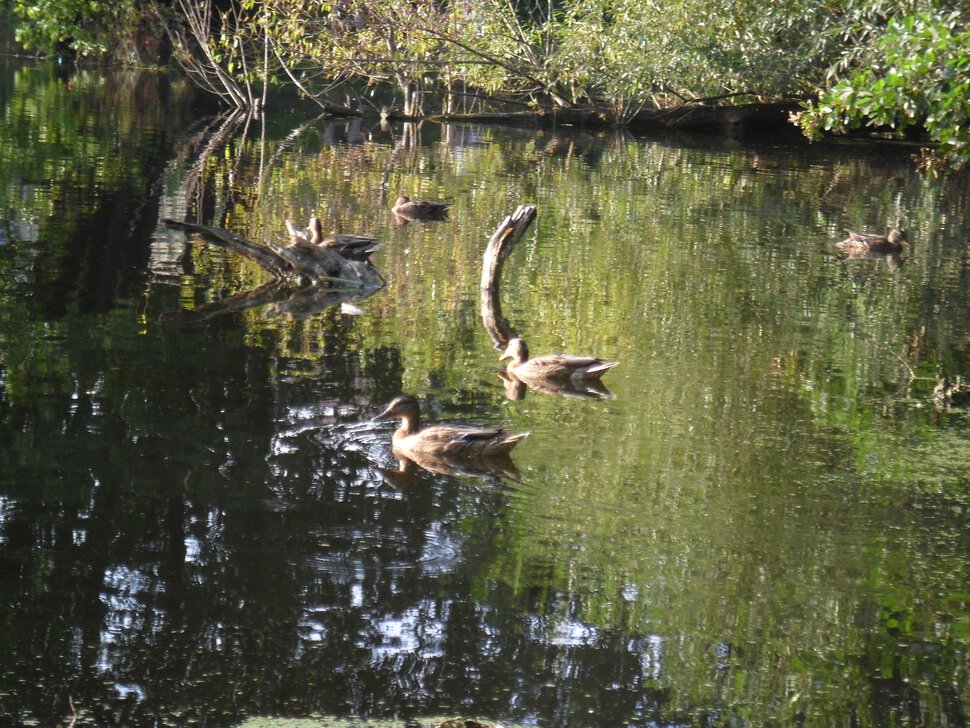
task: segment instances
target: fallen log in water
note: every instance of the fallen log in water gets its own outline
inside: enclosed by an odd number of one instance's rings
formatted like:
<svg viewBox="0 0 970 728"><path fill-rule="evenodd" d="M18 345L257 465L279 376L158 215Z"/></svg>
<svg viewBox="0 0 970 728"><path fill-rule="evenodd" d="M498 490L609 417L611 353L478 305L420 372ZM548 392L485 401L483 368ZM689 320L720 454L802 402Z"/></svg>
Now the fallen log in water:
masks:
<svg viewBox="0 0 970 728"><path fill-rule="evenodd" d="M236 252L261 266L278 280L291 287L303 287L309 285L377 290L385 284L375 268L368 263L345 259L331 249L313 244L309 241L297 239L292 246L281 246L273 243L257 244L222 228L166 219L164 223L169 227L200 235L209 242Z"/></svg>
<svg viewBox="0 0 970 728"><path fill-rule="evenodd" d="M535 205L520 205L513 213L505 218L490 238L483 257L483 267L481 281L480 309L484 327L491 337L496 348L504 349L510 339L515 337L515 332L502 314L499 298L499 284L502 266L515 245L538 215Z"/></svg>

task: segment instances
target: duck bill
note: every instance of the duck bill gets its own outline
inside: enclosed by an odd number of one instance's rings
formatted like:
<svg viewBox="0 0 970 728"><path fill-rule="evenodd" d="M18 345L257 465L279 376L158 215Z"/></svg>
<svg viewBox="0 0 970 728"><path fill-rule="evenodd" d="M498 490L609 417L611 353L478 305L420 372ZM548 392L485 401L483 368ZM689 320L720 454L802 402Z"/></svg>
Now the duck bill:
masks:
<svg viewBox="0 0 970 728"><path fill-rule="evenodd" d="M383 421L391 418L391 408L390 406L382 412L372 418L371 422Z"/></svg>

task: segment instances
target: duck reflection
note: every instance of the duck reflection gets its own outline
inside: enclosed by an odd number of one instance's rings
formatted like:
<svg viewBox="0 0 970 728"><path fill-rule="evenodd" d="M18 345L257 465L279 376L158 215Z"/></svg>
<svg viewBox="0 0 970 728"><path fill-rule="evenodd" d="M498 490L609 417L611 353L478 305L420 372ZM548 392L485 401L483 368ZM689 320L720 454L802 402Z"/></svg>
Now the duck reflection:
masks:
<svg viewBox="0 0 970 728"><path fill-rule="evenodd" d="M560 380L512 374L506 371L499 371L498 375L504 382L505 394L508 399L515 401L522 400L530 389L540 393L570 398L610 400L615 398L614 393L597 379L575 381L570 379Z"/></svg>
<svg viewBox="0 0 970 728"><path fill-rule="evenodd" d="M867 249L851 249L848 255L843 259L847 263L859 260L885 260L887 266L890 271L898 271L904 264L907 259L898 252L881 252L877 250Z"/></svg>
<svg viewBox="0 0 970 728"><path fill-rule="evenodd" d="M422 470L435 474L483 479L504 479L521 482L521 473L508 454L463 456L434 455L425 453L411 453L407 455L395 450L394 455L398 462L398 469L378 468L387 484L397 489L404 489L416 481Z"/></svg>

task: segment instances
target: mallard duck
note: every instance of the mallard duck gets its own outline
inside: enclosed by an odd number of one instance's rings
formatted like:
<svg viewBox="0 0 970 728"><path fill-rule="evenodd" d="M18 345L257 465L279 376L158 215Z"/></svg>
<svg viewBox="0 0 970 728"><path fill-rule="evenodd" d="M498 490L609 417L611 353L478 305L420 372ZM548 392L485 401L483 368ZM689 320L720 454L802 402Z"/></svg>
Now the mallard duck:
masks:
<svg viewBox="0 0 970 728"><path fill-rule="evenodd" d="M841 248L853 250L866 250L878 253L889 253L902 251L904 243L908 242L904 231L893 227L886 236L873 233L861 233L846 229L847 238L836 245Z"/></svg>
<svg viewBox="0 0 970 728"><path fill-rule="evenodd" d="M408 456L412 454L422 454L483 457L507 453L521 440L527 437L529 433L510 433L503 429L450 424L437 424L421 428L419 404L415 398L405 394L394 399L383 412L372 419L376 421L400 417L403 425L393 433L392 442L394 450Z"/></svg>
<svg viewBox="0 0 970 728"><path fill-rule="evenodd" d="M445 219L452 203L426 200L411 200L408 196L399 196L392 208L393 214L401 218L416 220L438 220Z"/></svg>
<svg viewBox="0 0 970 728"><path fill-rule="evenodd" d="M373 236L350 234L332 234L324 236L322 232L322 224L319 218L313 214L310 219L308 226L310 243L319 246L329 248L343 257L351 260L368 261L371 255L382 247Z"/></svg>
<svg viewBox="0 0 970 728"><path fill-rule="evenodd" d="M314 246L326 248L349 260L369 262L370 255L382 247L374 237L365 235L339 234L322 235L322 223L316 216L311 216L306 232L300 229L288 218L285 222L290 238L290 245Z"/></svg>
<svg viewBox="0 0 970 728"><path fill-rule="evenodd" d="M606 361L592 356L577 356L565 354L549 354L530 359L528 347L523 338L515 337L510 340L500 360L511 359L506 371L520 379L564 379L579 381L599 378L608 370L618 365L620 361Z"/></svg>
<svg viewBox="0 0 970 728"><path fill-rule="evenodd" d="M953 383L944 377L937 384L933 391L933 396L936 401L942 404L960 407L965 407L970 406L970 384L959 382Z"/></svg>

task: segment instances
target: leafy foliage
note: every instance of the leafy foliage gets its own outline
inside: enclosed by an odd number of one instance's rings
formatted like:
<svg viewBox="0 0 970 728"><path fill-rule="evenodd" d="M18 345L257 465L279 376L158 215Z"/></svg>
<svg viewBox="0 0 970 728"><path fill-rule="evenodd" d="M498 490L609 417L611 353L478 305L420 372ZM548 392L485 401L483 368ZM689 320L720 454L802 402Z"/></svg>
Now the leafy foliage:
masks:
<svg viewBox="0 0 970 728"><path fill-rule="evenodd" d="M964 166L968 155L966 96L970 51L964 3L954 0L790 0L681 0L671 4L656 0L487 0L387 2L383 0L249 0L214 4L213 0L177 0L168 27L179 61L196 83L234 105L251 108L265 101L265 88L274 83L292 84L317 102L338 83L348 80L393 84L401 94L405 116L423 116L429 89L444 88L444 111L453 111L455 88L484 97L560 106L593 105L618 125L626 124L645 106L822 97L797 119L808 135L885 125L897 131L925 130L939 148L925 160L928 166ZM134 0L105 4L87 0L35 3L13 0L13 9L22 22L17 35L28 46L50 52L65 45L84 55L104 55L143 23L146 11Z"/></svg>
<svg viewBox="0 0 970 728"><path fill-rule="evenodd" d="M39 2L28 0L12 0L13 13L21 21L16 29L16 39L27 49L49 55L56 55L66 51L84 57L99 57L111 55L131 55L133 49L130 41L151 13L135 0L118 0L108 3L95 0L43 0Z"/></svg>
<svg viewBox="0 0 970 728"><path fill-rule="evenodd" d="M875 41L880 55L874 63L854 70L822 95L800 119L807 134L818 137L822 130L843 131L864 127L889 127L899 133L922 126L940 146L923 161L930 166L949 165L957 169L970 161L970 113L966 102L970 94L970 30L963 29L963 17L956 11L944 15L927 13L891 19L883 34Z"/></svg>

